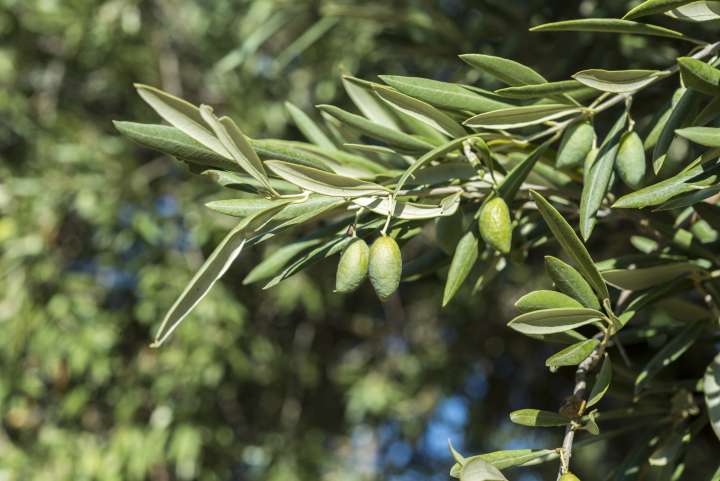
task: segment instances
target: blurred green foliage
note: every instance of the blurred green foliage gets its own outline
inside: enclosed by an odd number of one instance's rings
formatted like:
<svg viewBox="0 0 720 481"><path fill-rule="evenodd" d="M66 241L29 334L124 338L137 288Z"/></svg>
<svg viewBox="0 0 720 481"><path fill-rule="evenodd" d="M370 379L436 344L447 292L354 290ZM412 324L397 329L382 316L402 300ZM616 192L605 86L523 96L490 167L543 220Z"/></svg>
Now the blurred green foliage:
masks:
<svg viewBox="0 0 720 481"><path fill-rule="evenodd" d="M448 436L476 449L506 447L520 431L500 420L492 405L520 405L528 395L556 405L566 384L563 379L549 381L515 369L521 363L541 363L547 352L533 352L532 343L504 331L510 303L531 283L533 268L519 265L481 299L468 298L440 314L438 285L424 281L407 288L406 305L377 306L370 291L349 299L331 295L332 266L318 267L312 276L303 273L266 292L240 286L243 275L258 259L251 256L232 269L167 346L155 351L147 347L159 319L230 223L202 206L220 190L208 181L188 181L188 173L170 158L156 157L118 137L109 120L119 118L150 119L154 117L133 93L132 82L140 81L201 102L222 106L248 132L271 136L293 137L282 102L289 100L305 110L319 103L345 103L337 76L345 71L364 78L380 73L419 74L447 80L470 74L455 55L479 51L517 58L552 74L572 65L631 65L642 57L643 66L664 65L677 54L670 41L648 52L645 40L585 37L572 46L553 36L531 41L523 26L544 20L622 12L626 2L459 1L342 2L338 1L0 0L0 335L0 479L11 481L298 479L357 480L445 473L449 458L443 444ZM553 52L564 48L562 62ZM585 460L591 463L603 446Z"/></svg>

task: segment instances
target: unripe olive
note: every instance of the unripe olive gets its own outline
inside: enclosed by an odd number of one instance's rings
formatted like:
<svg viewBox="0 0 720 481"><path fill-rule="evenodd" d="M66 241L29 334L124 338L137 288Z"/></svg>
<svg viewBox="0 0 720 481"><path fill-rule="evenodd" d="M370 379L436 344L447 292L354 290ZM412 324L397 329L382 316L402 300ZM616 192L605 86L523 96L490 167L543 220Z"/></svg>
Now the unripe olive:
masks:
<svg viewBox="0 0 720 481"><path fill-rule="evenodd" d="M632 189L636 189L641 186L645 176L646 170L646 165L645 152L642 141L635 131L624 133L620 141L615 165L618 175L625 184Z"/></svg>
<svg viewBox="0 0 720 481"><path fill-rule="evenodd" d="M369 259L369 275L371 283L381 301L387 300L397 289L401 278L402 270L402 263L401 252L395 240L389 236L383 235L374 241L370 248Z"/></svg>
<svg viewBox="0 0 720 481"><path fill-rule="evenodd" d="M588 122L583 122L572 125L564 132L558 152L555 165L559 168L575 168L581 165L592 148L595 134L593 126Z"/></svg>
<svg viewBox="0 0 720 481"><path fill-rule="evenodd" d="M512 227L509 210L505 201L500 197L495 197L485 204L480 214L479 221L479 230L482 237L486 243L503 253L509 253L511 247L512 233Z"/></svg>
<svg viewBox="0 0 720 481"><path fill-rule="evenodd" d="M567 472L561 476L559 481L580 481L580 479L574 474L568 471L569 472Z"/></svg>
<svg viewBox="0 0 720 481"><path fill-rule="evenodd" d="M356 237L347 247L341 256L337 267L335 291L341 293L348 293L357 289L367 276L369 260L369 248L366 242L362 239Z"/></svg>

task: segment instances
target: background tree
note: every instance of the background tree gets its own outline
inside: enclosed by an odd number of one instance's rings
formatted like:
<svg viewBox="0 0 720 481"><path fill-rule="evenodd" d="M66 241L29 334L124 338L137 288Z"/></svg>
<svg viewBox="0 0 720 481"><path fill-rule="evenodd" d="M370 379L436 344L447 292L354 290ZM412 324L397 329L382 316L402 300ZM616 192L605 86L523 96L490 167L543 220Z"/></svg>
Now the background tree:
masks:
<svg viewBox="0 0 720 481"><path fill-rule="evenodd" d="M589 67L665 69L689 48L675 39L586 34L528 34L522 26L581 16L622 16L626 2L556 6L537 2L447 3L437 10L422 1L352 7L330 2L299 5L265 2L207 7L203 3L67 2L33 5L7 3L3 12L3 35L10 41L4 51L3 83L9 85L3 100L2 269L7 286L1 314L9 347L2 352L3 468L12 479L227 479L231 477L355 478L444 476L450 463L446 438L465 454L520 447L555 446L560 432L533 432L506 422L505 412L531 405L555 409L570 391L571 369L552 377L534 370L556 349L515 335L503 325L517 313L511 305L522 294L551 284L541 271L543 252L558 253L555 247L531 251L526 259L508 257L511 266L477 295L463 289L441 312L443 274L402 286L400 300L381 306L367 287L347 297L333 295L335 262L320 264L260 294L240 285L261 249L249 250L170 342L158 351L146 347L159 318L233 222L211 214L201 203L238 194L196 178L190 182L184 167L117 138L108 118L153 119L128 88L137 79L232 115L251 137L299 138L282 105L288 99L309 115L313 104L333 102L352 110L337 74L346 73L376 81L375 74L416 75L496 88L502 84L456 60L456 53L477 52L517 59L555 80ZM650 329L633 349L631 377L667 340L689 309L685 303L679 309L663 306L648 313ZM637 439L619 437L576 452L572 469L593 479L597 459L616 466ZM589 251L600 260L627 253L627 232L636 222L628 216L615 229L602 224L590 240ZM649 85L631 106L640 133L677 87L676 77ZM709 344L690 350L662 374L669 379L698 378L712 356ZM706 427L689 452L687 475L709 476L714 467L698 462L716 441ZM556 466L521 468L510 477L550 476ZM692 24L693 37L712 38L713 24ZM615 115L594 120L601 139ZM279 247L297 238L297 232L270 242ZM603 403L626 404L612 389ZM654 16L651 21L678 28L672 20ZM615 380L624 365L613 355ZM647 240L633 240L647 250Z"/></svg>

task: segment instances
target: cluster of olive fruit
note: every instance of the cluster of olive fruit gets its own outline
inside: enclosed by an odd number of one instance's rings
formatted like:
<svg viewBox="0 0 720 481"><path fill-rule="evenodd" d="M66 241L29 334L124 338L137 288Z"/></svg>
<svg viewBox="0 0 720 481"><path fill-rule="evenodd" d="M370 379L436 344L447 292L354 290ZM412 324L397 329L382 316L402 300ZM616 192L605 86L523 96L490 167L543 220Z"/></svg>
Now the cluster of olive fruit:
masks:
<svg viewBox="0 0 720 481"><path fill-rule="evenodd" d="M400 282L402 271L402 260L400 248L397 243L391 236L382 235L369 246L362 238L353 239L341 256L337 270L335 291L341 293L350 293L359 287L368 275L374 289L381 301L387 300L397 289Z"/></svg>
<svg viewBox="0 0 720 481"><path fill-rule="evenodd" d="M357 289L368 276L375 291L381 301L387 300L398 288L402 273L402 258L400 249L396 241L391 237L383 234L368 247L367 243L361 238L356 238L351 241L342 254L337 267L335 292L342 293L348 293ZM510 251L512 235L512 225L509 210L505 201L500 197L494 197L485 204L480 212L478 225L480 234L486 243L501 252L506 254Z"/></svg>

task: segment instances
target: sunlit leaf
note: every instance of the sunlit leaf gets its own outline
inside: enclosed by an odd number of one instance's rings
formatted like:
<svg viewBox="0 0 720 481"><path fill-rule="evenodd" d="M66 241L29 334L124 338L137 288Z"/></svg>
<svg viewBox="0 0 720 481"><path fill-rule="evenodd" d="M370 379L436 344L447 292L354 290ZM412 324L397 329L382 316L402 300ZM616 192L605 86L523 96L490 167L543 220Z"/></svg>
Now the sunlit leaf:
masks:
<svg viewBox="0 0 720 481"><path fill-rule="evenodd" d="M523 314L512 319L508 324L509 327L518 332L525 334L549 334L567 331L573 329L602 320L604 316L601 312L594 309L580 308L557 308L555 309L547 309L535 311Z"/></svg>
<svg viewBox="0 0 720 481"><path fill-rule="evenodd" d="M573 75L574 79L583 84L601 91L616 93L625 93L637 91L655 81L663 72L652 70L624 70L614 71L598 69L590 69L581 71Z"/></svg>
<svg viewBox="0 0 720 481"><path fill-rule="evenodd" d="M530 427L549 427L564 426L570 423L570 419L557 413L535 409L523 409L511 412L510 414L510 419L513 423Z"/></svg>
<svg viewBox="0 0 720 481"><path fill-rule="evenodd" d="M546 82L545 78L531 68L509 59L489 55L477 54L464 54L459 57L475 68L511 86L516 86L538 84Z"/></svg>
<svg viewBox="0 0 720 481"><path fill-rule="evenodd" d="M324 171L310 167L303 166L281 161L266 161L267 166L276 174L285 180L307 190L329 196L350 198L386 194L390 192L383 186L369 182Z"/></svg>
<svg viewBox="0 0 720 481"><path fill-rule="evenodd" d="M547 367L557 367L578 365L590 355L600 342L595 339L589 339L569 346L548 358L545 363Z"/></svg>
<svg viewBox="0 0 720 481"><path fill-rule="evenodd" d="M564 104L541 104L535 105L507 108L486 113L481 113L466 120L464 124L470 127L498 130L514 129L543 123L552 120L556 120L579 112L580 110L576 107Z"/></svg>
<svg viewBox="0 0 720 481"><path fill-rule="evenodd" d="M589 32L620 33L657 36L664 37L682 39L686 39L684 35L680 32L654 25L626 20L607 18L594 18L590 19L584 19L570 20L548 23L531 28L530 31L568 31L575 32L582 31Z"/></svg>

